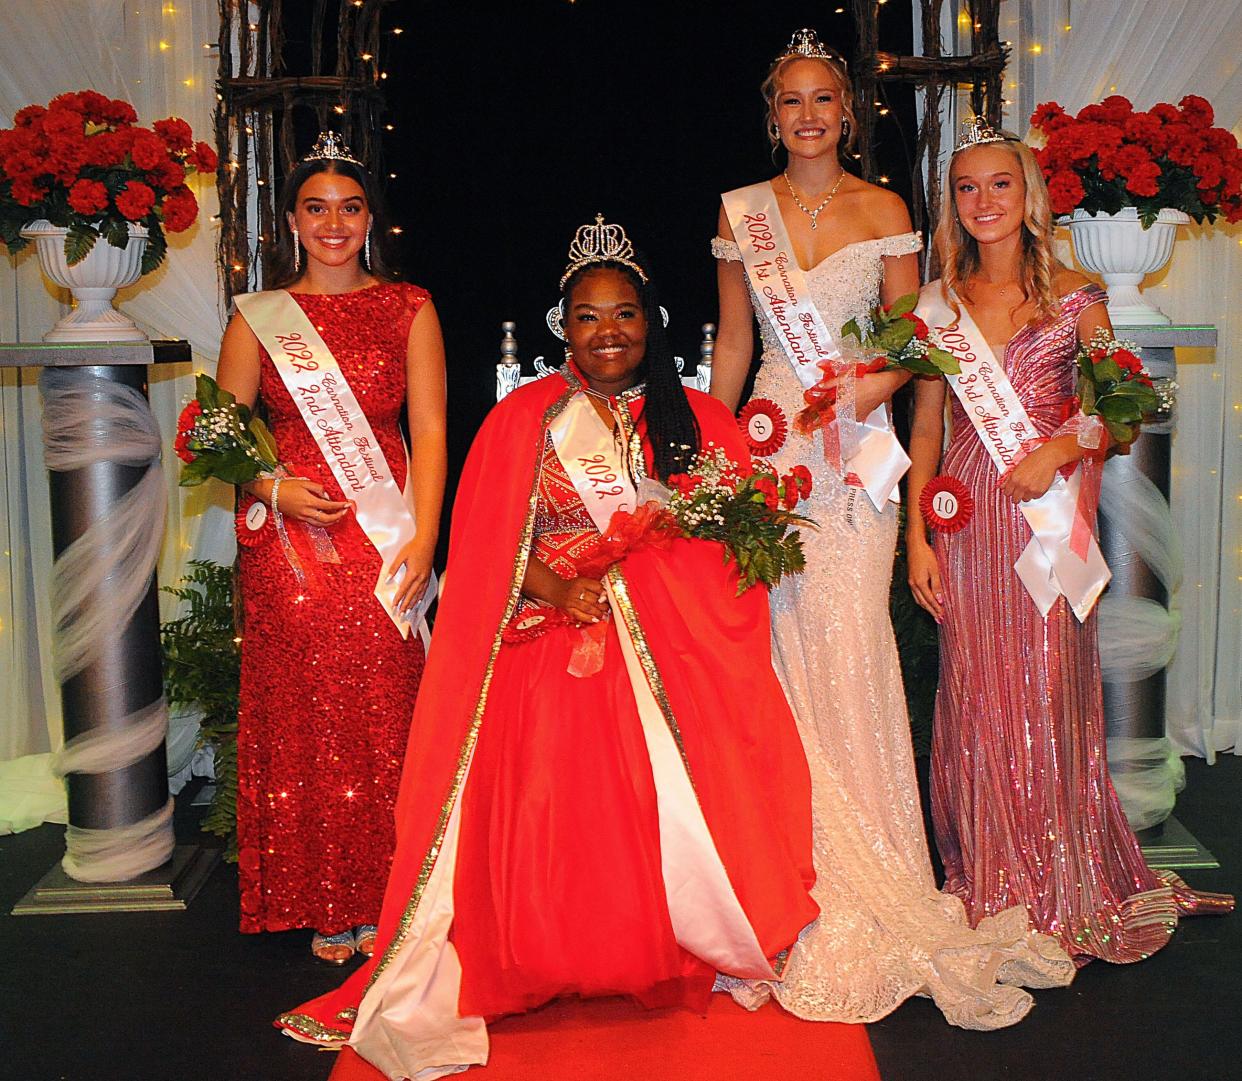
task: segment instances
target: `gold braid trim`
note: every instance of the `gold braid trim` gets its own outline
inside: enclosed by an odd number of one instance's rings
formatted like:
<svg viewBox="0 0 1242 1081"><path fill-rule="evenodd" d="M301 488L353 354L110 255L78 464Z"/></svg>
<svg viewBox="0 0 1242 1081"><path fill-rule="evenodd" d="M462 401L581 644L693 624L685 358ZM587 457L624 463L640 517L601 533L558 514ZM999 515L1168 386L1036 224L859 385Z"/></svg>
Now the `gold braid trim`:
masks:
<svg viewBox="0 0 1242 1081"><path fill-rule="evenodd" d="M629 593L627 581L619 565L614 565L609 571L607 577L619 610L624 620L650 689L662 713L676 744L686 772L693 789L694 781L681 733L668 698L663 681Z"/></svg>
<svg viewBox="0 0 1242 1081"><path fill-rule="evenodd" d="M517 607L532 541L541 469L537 466L534 473L523 529L514 562L509 596L502 619L495 633L479 696L474 710L473 719L458 756L458 763L445 801L440 811L431 845L421 865L414 889L398 923L397 930L374 969L363 993L364 997L404 944L441 849L448 823L476 745L504 629ZM577 392L575 385L548 407L542 421L536 453L536 462L540 462L547 428Z"/></svg>
<svg viewBox="0 0 1242 1081"><path fill-rule="evenodd" d="M350 1032L328 1027L308 1015L296 1013L284 1013L277 1018L277 1024L292 1031L313 1042L324 1044L345 1044L350 1036Z"/></svg>

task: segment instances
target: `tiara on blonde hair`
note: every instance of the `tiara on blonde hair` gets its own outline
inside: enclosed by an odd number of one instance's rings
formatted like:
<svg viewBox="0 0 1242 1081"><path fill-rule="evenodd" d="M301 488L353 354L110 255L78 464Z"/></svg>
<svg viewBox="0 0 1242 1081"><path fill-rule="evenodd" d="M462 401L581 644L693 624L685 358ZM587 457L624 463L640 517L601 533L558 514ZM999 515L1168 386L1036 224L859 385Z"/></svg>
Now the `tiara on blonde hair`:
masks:
<svg viewBox="0 0 1242 1081"><path fill-rule="evenodd" d="M954 154L973 146L1007 141L1010 137L1003 132L991 127L982 116L973 115L963 122L963 130L953 150Z"/></svg>
<svg viewBox="0 0 1242 1081"><path fill-rule="evenodd" d="M815 30L810 28L801 28L793 33L785 51L774 59L774 64L778 64L788 59L799 58L819 59L835 62L846 68L846 61L834 50L822 44Z"/></svg>

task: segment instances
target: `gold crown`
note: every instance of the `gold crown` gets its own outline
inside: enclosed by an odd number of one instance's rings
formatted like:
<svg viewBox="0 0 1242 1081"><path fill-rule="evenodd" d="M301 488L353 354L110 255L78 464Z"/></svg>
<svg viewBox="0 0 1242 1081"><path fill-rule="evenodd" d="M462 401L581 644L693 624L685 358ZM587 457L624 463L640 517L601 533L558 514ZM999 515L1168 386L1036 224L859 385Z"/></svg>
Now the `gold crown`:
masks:
<svg viewBox="0 0 1242 1081"><path fill-rule="evenodd" d="M820 41L814 29L802 28L793 33L785 51L777 57L774 63L779 63L787 59L798 57L828 60L846 67L846 61L834 50L823 45Z"/></svg>
<svg viewBox="0 0 1242 1081"><path fill-rule="evenodd" d="M633 246L622 226L615 224L606 224L602 214L597 213L594 223L579 227L568 251L568 264L560 280L559 286L562 290L569 278L584 266L597 263L612 262L623 264L635 272L644 285L648 282L647 274L635 260Z"/></svg>
<svg viewBox="0 0 1242 1081"><path fill-rule="evenodd" d="M362 162L352 156L348 147L337 133L330 131L324 131L319 134L312 150L301 159L302 163L319 160L333 160L351 163L361 168L365 168Z"/></svg>
<svg viewBox="0 0 1242 1081"><path fill-rule="evenodd" d="M983 117L975 115L968 118L963 125L963 131L954 148L953 153L957 153L972 146L1005 141L1011 137L1002 132L991 127Z"/></svg>

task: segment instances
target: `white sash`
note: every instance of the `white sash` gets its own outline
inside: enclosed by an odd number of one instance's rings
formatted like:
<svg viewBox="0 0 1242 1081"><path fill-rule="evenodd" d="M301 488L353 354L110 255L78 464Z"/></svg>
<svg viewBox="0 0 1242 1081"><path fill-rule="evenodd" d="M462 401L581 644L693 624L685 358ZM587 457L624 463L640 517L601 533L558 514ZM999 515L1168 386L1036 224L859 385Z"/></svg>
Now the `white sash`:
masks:
<svg viewBox="0 0 1242 1081"><path fill-rule="evenodd" d="M599 414L584 391L579 391L549 427L557 455L601 535L607 531L613 513L619 510L634 512L637 505L636 492L612 431Z"/></svg>
<svg viewBox="0 0 1242 1081"><path fill-rule="evenodd" d="M844 362L835 337L822 319L795 254L770 183L766 181L723 194L722 199L754 295L803 388L809 390L827 374L819 363L826 362L834 370ZM911 462L890 428L887 407L882 404L857 426L857 447L848 450L847 469L857 474L877 510L882 510L888 501L901 502L897 485Z"/></svg>
<svg viewBox="0 0 1242 1081"><path fill-rule="evenodd" d="M1004 370L963 304L959 318L945 301L939 280L924 286L916 312L929 326L940 328L941 346L959 360L961 372L946 377L1000 474L1021 460L1024 444L1040 437ZM1058 473L1044 496L1018 504L1034 535L1013 567L1041 613L1045 618L1059 595L1064 595L1078 619L1084 622L1112 575L1093 536L1084 561L1069 548L1081 480L1081 469L1076 469L1068 480Z"/></svg>
<svg viewBox="0 0 1242 1081"><path fill-rule="evenodd" d="M301 307L285 289L239 295L235 303L268 354L345 497L356 504L355 518L384 561L373 592L405 639L411 626L420 627L437 592L434 574L420 602L409 613L396 612L393 602L405 573L404 568L389 582L389 570L401 549L415 536L414 512L399 488L366 416L333 354Z"/></svg>
<svg viewBox="0 0 1242 1081"><path fill-rule="evenodd" d="M610 574L606 579L607 594L649 754L657 797L662 873L675 940L694 955L731 975L771 979L775 975L733 890L667 722L649 684L625 613L634 609L617 594L626 590L624 579ZM549 427L557 455L601 533L605 532L615 511L634 511L638 497L622 456L621 445L584 392L579 392Z"/></svg>

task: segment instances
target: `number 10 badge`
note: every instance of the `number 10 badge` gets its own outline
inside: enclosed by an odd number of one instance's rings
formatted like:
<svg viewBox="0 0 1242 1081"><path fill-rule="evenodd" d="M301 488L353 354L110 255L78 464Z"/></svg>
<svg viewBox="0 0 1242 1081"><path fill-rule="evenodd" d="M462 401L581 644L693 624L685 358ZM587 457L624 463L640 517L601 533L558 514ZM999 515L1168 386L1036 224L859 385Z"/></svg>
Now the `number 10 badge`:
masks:
<svg viewBox="0 0 1242 1081"><path fill-rule="evenodd" d="M956 533L968 525L974 513L974 501L965 485L957 478L945 474L934 478L926 484L919 498L919 507L927 526L944 533Z"/></svg>

